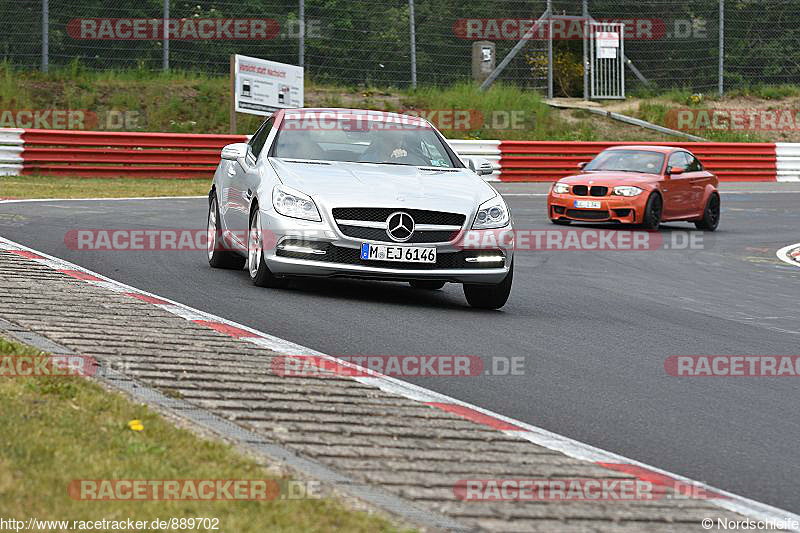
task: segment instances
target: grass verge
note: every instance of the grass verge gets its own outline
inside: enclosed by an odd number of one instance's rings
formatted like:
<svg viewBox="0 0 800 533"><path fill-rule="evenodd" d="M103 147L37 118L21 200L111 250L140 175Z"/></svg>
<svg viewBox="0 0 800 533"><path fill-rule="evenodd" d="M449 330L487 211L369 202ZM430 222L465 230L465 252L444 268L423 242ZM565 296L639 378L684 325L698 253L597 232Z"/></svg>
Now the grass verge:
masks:
<svg viewBox="0 0 800 533"><path fill-rule="evenodd" d="M265 531L352 531L356 532L395 531L383 518L349 510L335 500L319 499L256 501L81 501L71 499L67 492L68 483L75 479L273 479L282 484L286 481L270 475L255 462L236 453L230 446L200 439L188 431L176 428L146 407L132 403L119 394L107 392L97 385L80 378L20 378L0 377L0 514L5 519L28 520L30 516L43 520L123 520L146 521L188 518L217 518L220 531L260 532ZM0 356L33 355L39 353L20 344L0 339ZM142 431L132 431L127 425L132 419L141 420Z"/></svg>
<svg viewBox="0 0 800 533"><path fill-rule="evenodd" d="M120 178L80 178L37 176L9 176L0 178L0 198L24 199L29 198L108 198L207 195L210 187L210 180L204 179L142 179Z"/></svg>

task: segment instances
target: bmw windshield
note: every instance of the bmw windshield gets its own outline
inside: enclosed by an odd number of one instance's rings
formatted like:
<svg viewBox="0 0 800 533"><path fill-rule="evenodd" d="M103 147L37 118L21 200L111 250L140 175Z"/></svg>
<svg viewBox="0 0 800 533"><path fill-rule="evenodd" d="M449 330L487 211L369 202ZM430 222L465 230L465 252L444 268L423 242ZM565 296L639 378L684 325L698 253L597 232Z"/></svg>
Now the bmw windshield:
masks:
<svg viewBox="0 0 800 533"><path fill-rule="evenodd" d="M656 174L660 173L664 162L664 154L658 152L643 150L608 150L601 153L584 168L585 171L607 171L636 172Z"/></svg>
<svg viewBox="0 0 800 533"><path fill-rule="evenodd" d="M462 167L433 128L425 121L412 117L383 114L373 114L307 113L287 113L281 124L271 155L277 158L333 161L452 168Z"/></svg>

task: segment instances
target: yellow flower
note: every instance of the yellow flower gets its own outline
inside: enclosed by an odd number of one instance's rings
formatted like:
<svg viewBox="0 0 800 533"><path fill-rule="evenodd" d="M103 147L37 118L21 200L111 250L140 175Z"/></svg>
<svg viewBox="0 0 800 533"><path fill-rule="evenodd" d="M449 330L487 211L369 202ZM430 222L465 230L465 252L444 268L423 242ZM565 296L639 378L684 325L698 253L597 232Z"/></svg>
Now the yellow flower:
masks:
<svg viewBox="0 0 800 533"><path fill-rule="evenodd" d="M137 419L128 422L128 426L130 430L137 431L141 431L144 429L143 425L141 421Z"/></svg>

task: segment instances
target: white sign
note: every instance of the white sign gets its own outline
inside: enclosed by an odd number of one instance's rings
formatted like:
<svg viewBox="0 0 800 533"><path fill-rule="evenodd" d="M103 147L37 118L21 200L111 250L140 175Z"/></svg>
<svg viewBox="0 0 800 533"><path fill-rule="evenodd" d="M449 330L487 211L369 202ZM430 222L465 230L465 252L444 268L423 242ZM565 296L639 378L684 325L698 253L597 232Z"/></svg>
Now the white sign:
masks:
<svg viewBox="0 0 800 533"><path fill-rule="evenodd" d="M596 43L598 48L619 48L620 44L620 37L618 32L596 32Z"/></svg>
<svg viewBox="0 0 800 533"><path fill-rule="evenodd" d="M266 115L282 108L302 108L304 104L304 68L297 66L245 56L235 55L234 95L236 111L246 113L260 115Z"/></svg>
<svg viewBox="0 0 800 533"><path fill-rule="evenodd" d="M617 56L617 48L611 47L600 47L597 51L597 59L615 59Z"/></svg>

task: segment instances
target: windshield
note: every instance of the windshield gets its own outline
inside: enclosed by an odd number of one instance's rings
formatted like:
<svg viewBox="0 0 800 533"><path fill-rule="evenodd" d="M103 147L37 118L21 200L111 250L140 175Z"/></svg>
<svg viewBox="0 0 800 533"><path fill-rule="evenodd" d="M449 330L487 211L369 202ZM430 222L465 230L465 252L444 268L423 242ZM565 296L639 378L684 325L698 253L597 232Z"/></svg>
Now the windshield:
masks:
<svg viewBox="0 0 800 533"><path fill-rule="evenodd" d="M315 114L288 113L282 122L272 153L273 157L365 163L379 163L416 166L427 166L453 168L462 166L452 159L440 138L429 124L412 117L407 119L388 115L350 115L315 113Z"/></svg>
<svg viewBox="0 0 800 533"><path fill-rule="evenodd" d="M584 168L585 171L593 170L638 172L656 174L660 173L664 160L664 154L656 152L643 150L608 150L601 153Z"/></svg>

